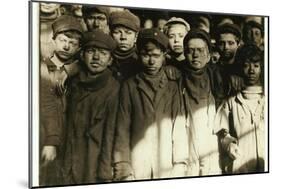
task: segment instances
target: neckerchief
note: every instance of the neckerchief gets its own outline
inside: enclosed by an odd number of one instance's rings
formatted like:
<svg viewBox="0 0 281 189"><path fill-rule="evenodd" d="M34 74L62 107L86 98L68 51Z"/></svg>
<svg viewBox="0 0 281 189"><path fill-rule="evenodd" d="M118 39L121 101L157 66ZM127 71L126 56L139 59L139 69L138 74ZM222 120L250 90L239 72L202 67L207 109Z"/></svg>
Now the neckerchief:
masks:
<svg viewBox="0 0 281 189"><path fill-rule="evenodd" d="M188 66L183 66L182 69L183 67L185 78L185 82L187 90L190 96L194 99L197 104L199 103L200 99L206 99L209 97L210 89L210 80L207 71L206 67L198 71L193 69Z"/></svg>

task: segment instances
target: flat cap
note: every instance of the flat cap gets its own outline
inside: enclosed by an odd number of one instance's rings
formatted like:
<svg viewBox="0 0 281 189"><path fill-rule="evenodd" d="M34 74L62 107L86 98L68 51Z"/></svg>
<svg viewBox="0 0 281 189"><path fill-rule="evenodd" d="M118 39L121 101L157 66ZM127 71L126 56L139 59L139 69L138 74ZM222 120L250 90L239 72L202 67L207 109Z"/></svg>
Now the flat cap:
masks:
<svg viewBox="0 0 281 189"><path fill-rule="evenodd" d="M144 44L144 43L150 41L155 42L161 46L165 49L169 48L168 47L169 42L167 36L162 32L158 29L154 28L149 28L151 29L145 29L141 30L138 36L137 41L137 46L139 50Z"/></svg>
<svg viewBox="0 0 281 189"><path fill-rule="evenodd" d="M187 44L191 39L198 38L204 40L207 44L209 51L213 50L212 49L211 42L209 34L205 31L201 29L191 29L187 35L185 36L183 44L185 48Z"/></svg>
<svg viewBox="0 0 281 189"><path fill-rule="evenodd" d="M112 38L110 35L106 34L101 30L100 29L96 29L93 31L89 32L85 32L84 35L84 39L83 48L85 48L91 46L100 48L105 49L111 51L113 51L116 47L116 43Z"/></svg>
<svg viewBox="0 0 281 189"><path fill-rule="evenodd" d="M255 21L249 21L244 24L244 28L257 28L261 30L263 33L263 29L264 29L262 24L259 23Z"/></svg>
<svg viewBox="0 0 281 189"><path fill-rule="evenodd" d="M178 24L183 24L186 28L188 32L190 30L190 26L189 23L188 23L182 18L177 17L173 17L171 18L167 21L167 22L164 27L164 33L168 34L167 33L167 30L170 25L180 23Z"/></svg>
<svg viewBox="0 0 281 189"><path fill-rule="evenodd" d="M241 37L241 29L236 24L227 23L220 25L217 29L216 34L216 38L217 40L220 34L231 33L235 35L235 36L239 38L240 41Z"/></svg>
<svg viewBox="0 0 281 189"><path fill-rule="evenodd" d="M128 28L137 32L140 30L140 19L135 15L128 10L123 10L125 11L120 11L112 12L110 16L110 23L111 27L113 27L117 25L120 25Z"/></svg>
<svg viewBox="0 0 281 189"><path fill-rule="evenodd" d="M102 6L91 6L83 5L82 7L82 11L83 17L88 17L91 13L95 12L100 13L106 14L104 15L108 18L106 19L109 19L110 13L110 9L108 7Z"/></svg>
<svg viewBox="0 0 281 189"><path fill-rule="evenodd" d="M53 29L54 36L58 33L65 31L76 31L82 34L83 32L82 26L80 22L74 17L69 15L62 15L56 19L52 25L52 29Z"/></svg>

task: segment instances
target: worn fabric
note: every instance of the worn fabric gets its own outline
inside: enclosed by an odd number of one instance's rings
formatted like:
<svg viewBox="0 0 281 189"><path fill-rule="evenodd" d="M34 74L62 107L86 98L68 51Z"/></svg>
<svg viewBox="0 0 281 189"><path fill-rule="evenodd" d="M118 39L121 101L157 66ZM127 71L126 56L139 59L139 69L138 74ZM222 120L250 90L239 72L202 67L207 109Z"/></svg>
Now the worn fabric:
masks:
<svg viewBox="0 0 281 189"><path fill-rule="evenodd" d="M264 112L265 100L263 96L251 102L247 100L243 97L242 92L233 97L229 98L219 109L216 118L216 128L215 132L220 132L218 131L224 130L228 133L233 137L237 139L239 148L241 152L241 156L237 159L233 161L227 157L223 159L223 167L226 173L241 173L260 172L264 172L265 150L265 134L266 130L264 122Z"/></svg>
<svg viewBox="0 0 281 189"><path fill-rule="evenodd" d="M135 179L144 179L167 178L178 176L185 176L187 158L188 156L187 133L183 108L176 77L170 72L172 68L163 68L160 77L162 78L157 82L153 82L154 89L143 79L143 75L139 74L124 83L120 93L120 101L117 118L116 135L114 150L114 164L122 163L129 164L132 169L132 173ZM175 164L185 164L180 171L175 169ZM157 87L158 89L154 91Z"/></svg>
<svg viewBox="0 0 281 189"><path fill-rule="evenodd" d="M212 94L210 84L210 78L208 77L208 81L203 82L210 86L205 86L206 91L204 93L208 94L208 96L204 95L200 95L194 98L194 92L192 92L190 86L186 86L192 84L192 88L198 87L202 87L200 82L194 81L188 75L189 73L185 72L182 84L183 96L187 117L188 128L189 150L188 176L194 176L215 175L220 174L221 170L219 166L219 153L217 137L213 132L214 126L214 121L216 113L215 100ZM207 70L204 71L207 73Z"/></svg>
<svg viewBox="0 0 281 189"><path fill-rule="evenodd" d="M64 69L64 66L57 63L56 64L49 58L40 63L40 129L39 127L40 135L40 158L41 156L41 152L44 146L49 145L56 146L57 156L55 160L47 166L43 164L44 162L40 159L40 171L39 185L54 185L61 184L61 154L64 148L64 140L65 122L66 100L66 95L59 96L56 92L56 85L57 79L61 78L62 73Z"/></svg>
<svg viewBox="0 0 281 189"><path fill-rule="evenodd" d="M138 56L136 52L136 48L135 47L133 48L127 52L121 52L116 49L113 53L114 59L114 60L110 68L112 71L115 77L118 81L122 82L134 76L142 70L142 66L139 62Z"/></svg>
<svg viewBox="0 0 281 189"><path fill-rule="evenodd" d="M119 83L112 77L112 72L108 70L108 69L98 76L91 76L83 71L73 80L70 91L70 95L68 99L69 107L67 114L67 128L66 149L64 155L64 175L66 184L94 183L112 180L112 157L112 147L115 127L115 120L117 109L118 101Z"/></svg>

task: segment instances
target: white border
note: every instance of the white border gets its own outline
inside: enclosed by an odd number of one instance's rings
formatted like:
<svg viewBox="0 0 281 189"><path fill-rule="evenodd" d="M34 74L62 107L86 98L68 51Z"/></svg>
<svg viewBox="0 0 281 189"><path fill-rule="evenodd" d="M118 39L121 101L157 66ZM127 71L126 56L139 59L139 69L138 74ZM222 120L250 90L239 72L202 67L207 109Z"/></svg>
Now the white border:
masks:
<svg viewBox="0 0 281 189"><path fill-rule="evenodd" d="M32 35L33 33L32 40L32 74L32 101L33 99L32 108L32 130L31 128L32 137L32 186L39 186L39 152L39 81L40 77L39 76L40 72L39 69L40 65L39 58L39 32L40 28L39 17L39 3L32 3Z"/></svg>

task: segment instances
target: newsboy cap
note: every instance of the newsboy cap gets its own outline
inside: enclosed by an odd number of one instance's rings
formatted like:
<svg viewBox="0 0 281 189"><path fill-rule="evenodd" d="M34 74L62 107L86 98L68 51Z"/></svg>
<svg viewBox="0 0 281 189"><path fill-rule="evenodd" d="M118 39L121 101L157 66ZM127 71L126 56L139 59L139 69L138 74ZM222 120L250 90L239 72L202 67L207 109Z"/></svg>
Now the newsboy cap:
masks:
<svg viewBox="0 0 281 189"><path fill-rule="evenodd" d="M162 32L158 29L154 28L149 28L151 29L145 29L141 30L138 36L137 41L137 48L140 49L144 43L150 41L155 42L165 49L169 48L168 47L169 42L167 36Z"/></svg>
<svg viewBox="0 0 281 189"><path fill-rule="evenodd" d="M112 38L110 35L106 34L101 30L100 29L96 29L93 31L89 32L85 32L84 35L84 39L83 48L85 49L86 47L93 46L99 48L105 49L111 51L113 51L116 47L116 43Z"/></svg>
<svg viewBox="0 0 281 189"><path fill-rule="evenodd" d="M53 32L54 36L58 33L65 31L76 31L82 34L83 32L82 26L80 22L74 17L69 15L63 15L56 19L52 25Z"/></svg>
<svg viewBox="0 0 281 189"><path fill-rule="evenodd" d="M135 15L128 10L123 10L125 11L116 11L111 13L110 18L110 24L111 28L116 27L114 26L120 25L128 28L137 32L140 30L140 19Z"/></svg>
<svg viewBox="0 0 281 189"><path fill-rule="evenodd" d="M91 13L95 12L100 13L106 14L104 15L108 18L106 19L109 19L110 13L110 11L108 7L100 6L91 6L83 5L82 7L82 11L83 17L88 17Z"/></svg>
<svg viewBox="0 0 281 189"><path fill-rule="evenodd" d="M240 41L241 37L241 30L238 25L229 23L226 23L221 25L217 28L216 33L216 39L218 39L220 34L230 33L235 35Z"/></svg>
<svg viewBox="0 0 281 189"><path fill-rule="evenodd" d="M168 28L170 25L179 23L184 25L185 26L187 31L191 30L190 29L190 27L189 23L188 23L182 18L177 17L174 17L170 18L167 22L164 27L164 33L167 34L168 30Z"/></svg>
<svg viewBox="0 0 281 189"><path fill-rule="evenodd" d="M212 49L211 42L209 34L205 31L201 29L191 29L187 35L185 36L184 41L185 42L183 42L185 49L187 44L191 39L198 38L199 38L205 41L208 47L209 51L213 50Z"/></svg>

